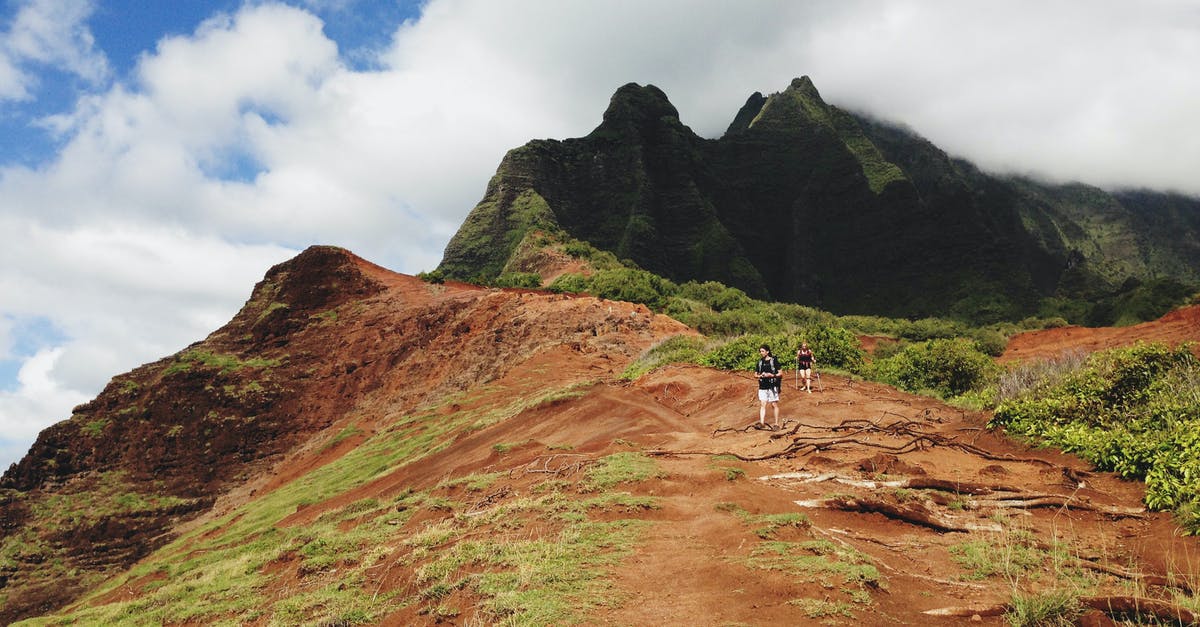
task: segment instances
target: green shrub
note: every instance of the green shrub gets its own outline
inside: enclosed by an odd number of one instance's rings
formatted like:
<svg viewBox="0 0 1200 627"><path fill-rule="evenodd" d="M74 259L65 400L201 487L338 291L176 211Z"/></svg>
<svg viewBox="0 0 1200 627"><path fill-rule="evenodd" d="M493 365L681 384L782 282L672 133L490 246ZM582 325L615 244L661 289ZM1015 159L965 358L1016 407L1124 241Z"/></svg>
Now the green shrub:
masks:
<svg viewBox="0 0 1200 627"><path fill-rule="evenodd" d="M515 288L538 289L542 286L542 281L541 277L538 273L520 272L507 272L501 274L492 282L492 286L504 288Z"/></svg>
<svg viewBox="0 0 1200 627"><path fill-rule="evenodd" d="M795 353L802 341L807 341L814 353L817 368L830 367L856 372L863 367L864 355L856 335L847 329L835 327L811 327L795 333L749 334L732 339L705 354L701 361L703 365L730 370L752 370L759 360L758 347L764 344L770 347L774 356L779 360L781 368L793 370L796 366Z"/></svg>
<svg viewBox="0 0 1200 627"><path fill-rule="evenodd" d="M939 339L907 345L891 357L874 361L868 370L868 377L913 392L931 391L945 398L961 395L971 390L981 388L999 373L999 367L986 355L978 351L974 342L963 338L955 339Z"/></svg>
<svg viewBox="0 0 1200 627"><path fill-rule="evenodd" d="M443 272L437 270L427 272L420 272L416 277L425 282L433 284L443 284L446 278Z"/></svg>
<svg viewBox="0 0 1200 627"><path fill-rule="evenodd" d="M584 275L577 273L565 273L556 278L547 288L550 291L558 293L582 293L588 291L588 279Z"/></svg>
<svg viewBox="0 0 1200 627"><path fill-rule="evenodd" d="M761 345L765 344L771 348L774 355L782 362L780 353L776 351L776 346L785 346L787 338L782 336L772 336L752 334L735 338L710 351L702 357L701 361L703 365L726 370L753 370L760 358L758 350Z"/></svg>
<svg viewBox="0 0 1200 627"><path fill-rule="evenodd" d="M598 271L591 279L589 289L590 293L601 298L644 304L653 310L660 311L664 308L669 297L675 293L676 286L669 281L649 272L627 268Z"/></svg>
<svg viewBox="0 0 1200 627"><path fill-rule="evenodd" d="M993 357L997 357L1003 354L1007 346L1007 336L994 328L982 328L973 331L967 336L974 340L977 351Z"/></svg>
<svg viewBox="0 0 1200 627"><path fill-rule="evenodd" d="M852 331L843 327L825 326L811 326L801 330L789 347L788 360L792 367L796 366L795 353L799 348L801 341L806 341L813 352L817 367L831 367L859 373L864 367L865 355L857 335Z"/></svg>
<svg viewBox="0 0 1200 627"><path fill-rule="evenodd" d="M690 326L705 335L713 337L733 337L746 334L766 335L783 332L786 323L766 307L752 307L718 312L701 305L685 309L687 305L673 298L667 310L669 315ZM694 300L685 303L696 303Z"/></svg>
<svg viewBox="0 0 1200 627"><path fill-rule="evenodd" d="M697 364L701 363L706 340L701 337L682 335L677 335L671 337L648 350L645 354L631 364L621 376L627 379L635 379L643 374L664 365L675 363L684 363Z"/></svg>
<svg viewBox="0 0 1200 627"><path fill-rule="evenodd" d="M713 310L718 312L744 308L752 306L754 301L742 291L714 281L700 283L690 281L680 286L678 293L679 297L701 302Z"/></svg>
<svg viewBox="0 0 1200 627"><path fill-rule="evenodd" d="M1200 421L1200 365L1187 346L1171 349L1159 344L1140 344L1093 354L1075 368L1057 370L1047 367L1045 379L1007 392L994 413L992 424L1004 426L1009 433L1072 452L1094 464L1097 468L1146 481L1145 505L1153 509L1174 510L1189 533L1200 533Z"/></svg>

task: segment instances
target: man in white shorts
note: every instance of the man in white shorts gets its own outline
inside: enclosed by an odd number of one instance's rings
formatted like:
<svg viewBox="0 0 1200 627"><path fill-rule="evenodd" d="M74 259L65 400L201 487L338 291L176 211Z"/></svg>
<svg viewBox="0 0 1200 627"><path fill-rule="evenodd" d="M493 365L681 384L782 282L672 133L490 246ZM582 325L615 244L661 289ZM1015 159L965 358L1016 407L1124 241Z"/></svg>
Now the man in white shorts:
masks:
<svg viewBox="0 0 1200 627"><path fill-rule="evenodd" d="M777 361L766 344L759 347L760 360L756 366L756 371L759 385L758 394L760 405L759 425L765 425L766 408L768 403L773 404L774 418L774 425L777 429L780 425L779 408L779 395L781 386L782 374Z"/></svg>

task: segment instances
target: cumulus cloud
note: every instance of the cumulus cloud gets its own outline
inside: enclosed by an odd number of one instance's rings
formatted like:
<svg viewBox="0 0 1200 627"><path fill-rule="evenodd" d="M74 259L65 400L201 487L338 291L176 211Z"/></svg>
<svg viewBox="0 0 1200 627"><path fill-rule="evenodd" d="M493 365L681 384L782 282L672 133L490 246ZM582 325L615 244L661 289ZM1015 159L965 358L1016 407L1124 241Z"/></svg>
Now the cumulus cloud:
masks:
<svg viewBox="0 0 1200 627"><path fill-rule="evenodd" d="M94 38L86 22L94 10L93 2L80 0L28 0L21 4L11 24L0 36L0 99L17 100L28 99L35 78L25 66L37 65L72 74L92 84L99 84L109 76L109 67L105 55L96 48Z"/></svg>
<svg viewBox="0 0 1200 627"><path fill-rule="evenodd" d="M599 4L545 0L430 0L420 18L397 24L385 47L351 52L374 55L365 70L351 65L316 12L354 12L354 0L305 0L247 3L234 13L214 15L189 34L165 38L143 55L133 72L107 86L108 67L86 27L92 3L29 0L0 37L0 100L29 97L33 65L50 65L100 87L64 113L39 121L63 146L44 166L0 166L0 294L0 348L22 361L22 384L0 396L0 434L31 433L64 415L80 396L93 396L109 377L198 340L229 318L269 266L314 243L343 245L380 264L410 273L434 268L448 239L480 196L505 151L535 138L582 136L597 125L612 93L625 82L654 83L668 94L684 122L704 136L718 137L750 93L780 91L796 76L809 74L829 102L906 124L948 150L990 168L1107 185L1146 185L1200 194L1199 82L1192 77L1200 51L1200 13L1187 3L1110 1L1079 5L1021 0L990 4L944 0L757 2L733 6L722 0L616 0ZM62 335L36 350L13 354L14 316L47 318Z"/></svg>
<svg viewBox="0 0 1200 627"><path fill-rule="evenodd" d="M50 374L62 355L64 350L55 348L39 352L25 361L18 375L18 389L12 392L0 391L0 472L6 469L30 444L44 425L28 420L27 416L51 413L61 414L69 412L70 408L88 399L87 394L65 388Z"/></svg>

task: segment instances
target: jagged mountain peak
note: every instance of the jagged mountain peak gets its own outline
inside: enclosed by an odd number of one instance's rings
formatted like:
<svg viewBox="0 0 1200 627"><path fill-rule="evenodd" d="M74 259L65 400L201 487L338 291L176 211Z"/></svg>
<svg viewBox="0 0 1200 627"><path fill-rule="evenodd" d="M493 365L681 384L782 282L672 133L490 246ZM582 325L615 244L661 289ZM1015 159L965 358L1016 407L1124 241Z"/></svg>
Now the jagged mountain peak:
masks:
<svg viewBox="0 0 1200 627"><path fill-rule="evenodd" d="M609 105L603 115L603 120L595 133L618 132L633 130L642 133L665 122L669 124L680 124L677 110L663 91L650 83L644 86L634 83L629 83L617 89L611 98Z"/></svg>
<svg viewBox="0 0 1200 627"><path fill-rule="evenodd" d="M830 107L821 97L810 77L804 76L792 80L787 88L766 98L759 112L749 124L750 128L761 127L765 130L777 131L786 130L806 130L815 125L833 128L833 114Z"/></svg>

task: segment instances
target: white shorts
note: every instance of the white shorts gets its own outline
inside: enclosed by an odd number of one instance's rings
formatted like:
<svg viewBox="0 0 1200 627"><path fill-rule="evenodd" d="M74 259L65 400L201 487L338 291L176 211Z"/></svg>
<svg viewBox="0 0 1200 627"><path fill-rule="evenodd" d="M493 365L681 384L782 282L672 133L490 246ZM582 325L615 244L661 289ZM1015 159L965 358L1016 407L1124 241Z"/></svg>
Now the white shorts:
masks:
<svg viewBox="0 0 1200 627"><path fill-rule="evenodd" d="M775 388L769 389L758 389L758 397L760 401L769 402L779 402L779 390Z"/></svg>

